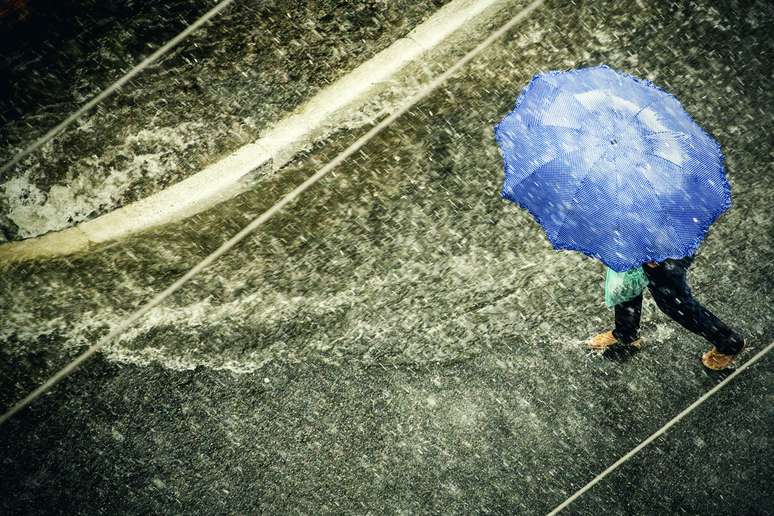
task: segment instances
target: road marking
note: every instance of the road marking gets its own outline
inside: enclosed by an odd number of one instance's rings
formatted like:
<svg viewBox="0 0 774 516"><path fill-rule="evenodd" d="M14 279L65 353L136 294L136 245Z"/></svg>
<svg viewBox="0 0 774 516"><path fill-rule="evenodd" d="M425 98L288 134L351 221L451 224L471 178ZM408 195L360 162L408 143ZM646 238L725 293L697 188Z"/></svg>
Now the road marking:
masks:
<svg viewBox="0 0 774 516"><path fill-rule="evenodd" d="M418 103L427 97L470 61L508 31L530 15L536 9L543 4L545 0L535 0L459 60L451 67L410 98L397 110L371 129L274 205L255 219L191 269L184 275L137 310L124 319L106 335L33 391L6 411L0 418L0 426L22 409L42 395L71 373L106 344L129 328L144 315L186 284L187 282L271 218L358 150Z"/></svg>
<svg viewBox="0 0 774 516"><path fill-rule="evenodd" d="M772 342L752 358L739 367L732 373L714 387L699 398L662 427L598 475L587 484L551 511L548 516L555 515L567 507L575 500L590 489L608 475L680 421L687 415L717 392L743 371L760 359L774 347L774 342Z"/></svg>
<svg viewBox="0 0 774 516"><path fill-rule="evenodd" d="M86 250L91 245L121 238L157 226L183 219L210 208L248 189L250 185L243 180L265 165L270 165L273 172L286 164L301 150L345 124L349 127L348 119L378 93L387 88L404 67L417 61L429 51L438 47L452 34L471 25L487 22L505 7L512 5L514 0L452 0L409 33L320 92L271 128L257 140L244 146L193 175L145 198L64 230L0 245L0 263L64 255Z"/></svg>

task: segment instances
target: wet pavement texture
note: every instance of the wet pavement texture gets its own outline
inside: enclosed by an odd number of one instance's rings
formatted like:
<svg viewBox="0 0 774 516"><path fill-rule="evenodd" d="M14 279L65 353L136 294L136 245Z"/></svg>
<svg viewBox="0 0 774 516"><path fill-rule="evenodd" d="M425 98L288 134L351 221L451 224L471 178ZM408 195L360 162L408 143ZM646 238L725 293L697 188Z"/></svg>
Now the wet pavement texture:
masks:
<svg viewBox="0 0 774 516"><path fill-rule="evenodd" d="M455 79L401 119L241 245L203 273L109 349L0 430L0 448L5 471L0 507L5 513L88 512L416 512L545 514L722 379L702 369L698 357L709 345L670 321L647 299L642 323L646 342L641 352L601 356L584 351L584 338L609 326L612 316L602 301L603 266L575 253L556 253L530 216L498 198L503 168L491 131L535 71L605 64L648 78L677 96L690 114L722 143L735 204L713 227L688 277L698 298L748 338L742 362L774 339L772 222L768 208L774 201L770 142L774 96L767 86L772 11L766 4L659 4L600 2L568 4L549 3L474 61ZM19 398L156 292L165 287L358 136L344 132L298 159L277 175L260 178L254 190L191 219L97 249L87 255L11 267L2 270L0 392L4 406ZM772 366L768 356L570 507L569 514L771 514L771 489Z"/></svg>
<svg viewBox="0 0 774 516"><path fill-rule="evenodd" d="M88 114L0 178L0 230L8 240L26 238L69 227L149 195L192 174L257 137L320 90L405 35L449 0L379 2L342 0L268 2L251 0L235 2ZM37 41L34 49L23 48L0 61L5 78L0 85L9 94L0 105L5 117L0 132L0 159L3 163L65 118L213 6L214 2L165 0L149 7L143 4L79 6L83 13L48 39ZM37 24L57 22L51 13L43 18L41 6L7 38L39 37Z"/></svg>

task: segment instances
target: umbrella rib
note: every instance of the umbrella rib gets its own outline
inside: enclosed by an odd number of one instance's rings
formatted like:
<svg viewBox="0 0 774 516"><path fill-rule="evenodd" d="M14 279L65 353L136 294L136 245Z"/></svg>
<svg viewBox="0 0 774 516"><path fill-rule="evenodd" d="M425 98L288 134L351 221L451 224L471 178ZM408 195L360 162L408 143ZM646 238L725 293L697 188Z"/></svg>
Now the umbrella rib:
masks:
<svg viewBox="0 0 774 516"><path fill-rule="evenodd" d="M681 165L661 156L654 154L651 152L640 151L643 155L658 158L671 164L677 167L681 170L683 170L683 168Z"/></svg>
<svg viewBox="0 0 774 516"><path fill-rule="evenodd" d="M645 137L667 133L677 134L684 135L689 138L691 136L682 131L679 131L671 129L665 129L667 130L659 131L653 131L649 133Z"/></svg>
<svg viewBox="0 0 774 516"><path fill-rule="evenodd" d="M549 164L554 162L561 157L565 157L572 154L582 150L589 150L581 147L570 151L564 151L551 158L550 160L537 166L515 184L513 186L514 189L519 186L527 179L533 175L536 171L544 167ZM603 145L601 142L600 144L590 147L592 149L596 148Z"/></svg>
<svg viewBox="0 0 774 516"><path fill-rule="evenodd" d="M703 167L704 163L702 162L693 155L684 149L682 149L684 153L686 159L686 163L690 162L699 167ZM654 156L661 159L678 168L683 171L687 168L683 165L677 164L672 161L665 158L661 156L650 153L646 153L641 151L645 155L649 155ZM692 139L694 136L689 134L687 138Z"/></svg>
<svg viewBox="0 0 774 516"><path fill-rule="evenodd" d="M589 118L593 118L595 115L589 108L578 100L574 95L551 83L541 77L543 81L555 88L558 93L554 99L554 103L561 95L569 99L571 103L581 108L582 111L586 113ZM585 135L598 138L600 137L581 128L573 128L551 124L546 124L541 121L541 125L552 127L563 127L576 130Z"/></svg>
<svg viewBox="0 0 774 516"><path fill-rule="evenodd" d="M581 128L571 127L548 123L544 123L540 125L543 127L550 127L566 129L579 132L579 133L599 139L601 138L597 135L593 134Z"/></svg>
<svg viewBox="0 0 774 516"><path fill-rule="evenodd" d="M621 210L620 203L621 187L620 180L621 182L620 170L616 170L616 210L617 214L616 221L614 228L614 233L620 233Z"/></svg>
<svg viewBox="0 0 774 516"><path fill-rule="evenodd" d="M543 128L552 128L573 131L578 133L600 141L600 143L604 143L601 137L597 135L584 130L585 129L552 124L546 123L542 123L539 125L529 129L533 132L539 132Z"/></svg>
<svg viewBox="0 0 774 516"><path fill-rule="evenodd" d="M659 205L659 209L660 217L659 224L665 221L666 215L666 211L660 199L656 193L656 185L644 174L640 174L643 178L653 189L654 193L654 197Z"/></svg>
<svg viewBox="0 0 774 516"><path fill-rule="evenodd" d="M637 113L632 116L629 122L628 127L634 126L635 121L644 110L656 103L658 99L650 102L637 111ZM652 135L657 134L672 133L676 133L686 135L686 137L691 137L691 135L685 131L676 130L671 128L661 131L653 131L648 134Z"/></svg>
<svg viewBox="0 0 774 516"><path fill-rule="evenodd" d="M570 127L553 124L548 124L544 123L540 126L545 127L550 127L570 130L594 139L599 140L602 145L603 143L603 138L598 135L581 128Z"/></svg>
<svg viewBox="0 0 774 516"><path fill-rule="evenodd" d="M666 211L659 197L655 193L657 189L654 183L643 173L640 173L641 177L652 187L654 192L654 197L658 203L659 207L660 218L658 223L661 224L666 221ZM649 154L643 151L638 151L644 156ZM672 163L671 161L668 162Z"/></svg>
<svg viewBox="0 0 774 516"><path fill-rule="evenodd" d="M656 187L648 177L641 173L641 177L653 188L654 196L659 206L659 224L665 220L665 211L659 197L655 193ZM619 182L616 193L617 199L616 205L617 211L617 217L615 227L615 232L620 232L620 224L622 215L620 207L620 197L621 187ZM620 175L617 175L617 178L620 182Z"/></svg>
<svg viewBox="0 0 774 516"><path fill-rule="evenodd" d="M649 156L661 159L682 170L684 168L680 165L662 156L654 154L651 152L647 152L643 150L628 144L629 143L624 142L619 144L623 147L630 149L636 153L640 154L644 156ZM659 133L670 132L675 132L673 131L663 131ZM656 134L655 132L651 134ZM695 159L691 157L692 160Z"/></svg>
<svg viewBox="0 0 774 516"><path fill-rule="evenodd" d="M577 201L575 197L586 182L591 174L593 169L598 162L602 159L609 150L603 152L594 162L588 169L572 196L572 200L576 202L572 205L575 206ZM557 228L556 235L557 237L562 228L562 226L567 217L569 210L565 210L561 220L556 226ZM601 144L593 148L595 148L604 144Z"/></svg>
<svg viewBox="0 0 774 516"><path fill-rule="evenodd" d="M639 110L636 114L631 117L630 122L633 124L634 121L641 113L643 111L655 103L655 100L649 102Z"/></svg>

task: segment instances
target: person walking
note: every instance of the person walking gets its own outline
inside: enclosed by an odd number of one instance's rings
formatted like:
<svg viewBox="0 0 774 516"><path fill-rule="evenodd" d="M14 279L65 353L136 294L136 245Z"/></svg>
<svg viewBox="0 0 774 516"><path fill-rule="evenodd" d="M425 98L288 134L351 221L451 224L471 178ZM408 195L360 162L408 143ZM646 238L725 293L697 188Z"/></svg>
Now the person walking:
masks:
<svg viewBox="0 0 774 516"><path fill-rule="evenodd" d="M676 97L647 80L602 65L565 71L538 72L517 97L516 106L495 126L495 138L503 157L504 177L501 196L528 211L542 227L554 249L581 252L604 263L614 274L637 273L641 266L649 282L648 287L660 309L684 327L706 338L713 346L701 359L706 367L716 370L729 367L744 345L744 339L694 299L685 275L710 227L731 205L731 187L726 177L723 154L719 143L690 117ZM638 346L642 298L641 293L615 306L615 328L591 339L587 345L593 349L605 349L618 343Z"/></svg>
<svg viewBox="0 0 774 516"><path fill-rule="evenodd" d="M667 259L660 263L654 262L646 263L643 269L649 281L648 287L659 309L688 330L705 338L713 347L702 356L702 364L710 370L722 370L731 366L736 355L744 348L745 342L741 336L708 310L694 298L686 279L687 271L694 260L693 255L679 259ZM615 328L591 338L587 343L588 348L595 350L604 350L617 345L622 345L640 348L642 343L639 333L642 302L643 298L641 294L631 299L615 305Z"/></svg>

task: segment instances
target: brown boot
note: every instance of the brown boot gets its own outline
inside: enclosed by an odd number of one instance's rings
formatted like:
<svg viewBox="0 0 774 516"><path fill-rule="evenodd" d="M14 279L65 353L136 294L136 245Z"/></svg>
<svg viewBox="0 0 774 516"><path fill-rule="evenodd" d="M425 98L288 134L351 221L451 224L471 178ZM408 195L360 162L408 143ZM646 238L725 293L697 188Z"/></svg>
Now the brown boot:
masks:
<svg viewBox="0 0 774 516"><path fill-rule="evenodd" d="M736 355L725 354L719 353L714 345L711 349L702 355L702 364L709 369L717 371L729 368L733 363Z"/></svg>
<svg viewBox="0 0 774 516"><path fill-rule="evenodd" d="M614 336L612 331L608 331L595 336L587 341L587 348L594 350L605 350L617 344L632 346L639 349L641 346L641 339L638 339L628 344L620 343Z"/></svg>

